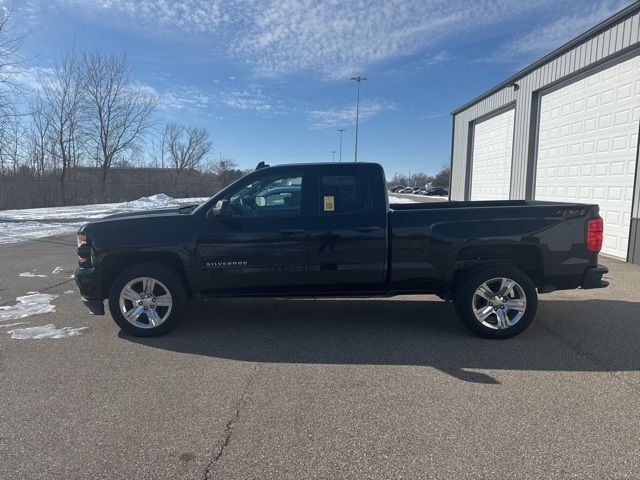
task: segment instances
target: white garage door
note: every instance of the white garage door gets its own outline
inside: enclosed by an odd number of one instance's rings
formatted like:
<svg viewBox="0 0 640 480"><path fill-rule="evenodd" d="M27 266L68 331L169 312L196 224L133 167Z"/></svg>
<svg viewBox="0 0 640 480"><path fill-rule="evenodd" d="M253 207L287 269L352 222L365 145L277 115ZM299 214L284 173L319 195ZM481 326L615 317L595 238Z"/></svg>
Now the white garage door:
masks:
<svg viewBox="0 0 640 480"><path fill-rule="evenodd" d="M471 191L470 200L509 200L511 172L513 137L515 110L511 110L475 125L474 130L472 161Z"/></svg>
<svg viewBox="0 0 640 480"><path fill-rule="evenodd" d="M539 200L598 203L605 222L605 236L602 252L626 259L627 254L636 160L640 111L640 57L636 57L585 78L542 97L541 106L535 198Z"/></svg>

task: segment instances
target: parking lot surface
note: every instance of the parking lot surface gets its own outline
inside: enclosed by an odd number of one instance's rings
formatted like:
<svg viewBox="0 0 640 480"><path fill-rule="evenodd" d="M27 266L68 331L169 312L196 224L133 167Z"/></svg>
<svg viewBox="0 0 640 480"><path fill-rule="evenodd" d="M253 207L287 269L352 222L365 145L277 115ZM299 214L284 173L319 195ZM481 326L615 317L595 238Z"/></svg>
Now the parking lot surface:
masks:
<svg viewBox="0 0 640 480"><path fill-rule="evenodd" d="M537 319L527 332L511 340L493 341L473 337L456 318L452 307L433 296L359 299L226 299L192 306L182 325L169 336L147 340L122 334L108 316L90 316L81 303L72 277L75 261L75 238L67 236L0 246L0 305L15 306L16 298L34 291L55 295L53 312L0 323L0 479L215 478L227 479L386 478L638 478L640 462L640 267L603 257L600 261L610 267L609 289L559 292L541 296ZM57 328L83 329L63 338L15 339L12 330L52 324Z"/></svg>

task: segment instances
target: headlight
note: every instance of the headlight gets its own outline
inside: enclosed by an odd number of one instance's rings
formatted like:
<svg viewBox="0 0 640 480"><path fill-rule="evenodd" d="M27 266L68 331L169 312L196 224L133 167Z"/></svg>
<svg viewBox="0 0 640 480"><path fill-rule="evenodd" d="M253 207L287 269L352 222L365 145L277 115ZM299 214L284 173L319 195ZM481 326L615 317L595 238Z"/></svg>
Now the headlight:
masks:
<svg viewBox="0 0 640 480"><path fill-rule="evenodd" d="M86 265L90 262L91 256L91 246L88 237L84 234L78 234L77 239L78 246L77 250L78 260L81 265Z"/></svg>
<svg viewBox="0 0 640 480"><path fill-rule="evenodd" d="M77 246L80 247L80 246L88 243L88 237L84 234L78 234L77 237Z"/></svg>

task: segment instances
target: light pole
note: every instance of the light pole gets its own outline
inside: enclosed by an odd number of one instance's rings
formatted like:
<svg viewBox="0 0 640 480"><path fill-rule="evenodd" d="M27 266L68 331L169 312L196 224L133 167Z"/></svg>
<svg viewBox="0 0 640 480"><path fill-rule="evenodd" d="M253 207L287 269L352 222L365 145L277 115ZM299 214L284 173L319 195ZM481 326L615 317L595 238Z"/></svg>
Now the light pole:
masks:
<svg viewBox="0 0 640 480"><path fill-rule="evenodd" d="M360 89L360 82L363 80L367 80L367 78L363 76L357 76L350 79L357 81L357 93L356 116L356 121L355 144L355 152L354 161L357 162L358 152L358 143L359 121L359 111Z"/></svg>
<svg viewBox="0 0 640 480"><path fill-rule="evenodd" d="M339 161L341 164L342 158L342 139L343 133L347 130L345 129L338 129L336 130L340 133L339 150Z"/></svg>
<svg viewBox="0 0 640 480"><path fill-rule="evenodd" d="M335 155L336 151L331 151L332 155L332 161L335 162Z"/></svg>

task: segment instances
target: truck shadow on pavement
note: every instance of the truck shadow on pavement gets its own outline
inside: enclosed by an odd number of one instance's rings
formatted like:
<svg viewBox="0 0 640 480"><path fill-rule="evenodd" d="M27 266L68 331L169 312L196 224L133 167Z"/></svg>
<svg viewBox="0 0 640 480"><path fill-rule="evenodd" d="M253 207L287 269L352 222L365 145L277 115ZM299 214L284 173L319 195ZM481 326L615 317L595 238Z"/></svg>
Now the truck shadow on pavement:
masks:
<svg viewBox="0 0 640 480"><path fill-rule="evenodd" d="M439 301L387 299L221 299L214 302L195 304L188 310L181 325L167 336L156 338L139 338L120 333L121 338L140 344L172 351L250 362L321 364L408 365L432 367L465 382L492 384L501 383L493 376L499 370L549 371L640 371L640 303L609 300L541 300L536 320L528 330L519 336L508 340L488 340L473 336L456 317L452 305Z"/></svg>

